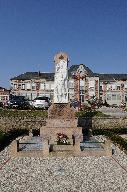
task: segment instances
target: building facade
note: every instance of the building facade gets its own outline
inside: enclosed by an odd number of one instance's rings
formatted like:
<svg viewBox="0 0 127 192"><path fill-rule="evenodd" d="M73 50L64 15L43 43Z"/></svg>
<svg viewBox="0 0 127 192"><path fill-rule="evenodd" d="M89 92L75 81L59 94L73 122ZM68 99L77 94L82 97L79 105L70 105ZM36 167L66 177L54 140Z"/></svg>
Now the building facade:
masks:
<svg viewBox="0 0 127 192"><path fill-rule="evenodd" d="M93 73L87 66L83 64L78 64L80 65L73 65L69 68L68 72L69 80L68 79L69 87L69 100L80 100L82 104L83 103L84 103L88 100L94 97L103 101L104 102L106 101L108 104L113 105L121 105L125 103L127 103L127 74L105 74ZM27 72L11 79L10 81L11 87L11 94L16 95L20 95L24 96L30 100L32 100L36 97L41 96L48 96L53 102L54 82L54 73L45 73L38 71L40 72Z"/></svg>
<svg viewBox="0 0 127 192"><path fill-rule="evenodd" d="M10 91L2 87L0 87L0 102L5 103L9 100L9 97Z"/></svg>

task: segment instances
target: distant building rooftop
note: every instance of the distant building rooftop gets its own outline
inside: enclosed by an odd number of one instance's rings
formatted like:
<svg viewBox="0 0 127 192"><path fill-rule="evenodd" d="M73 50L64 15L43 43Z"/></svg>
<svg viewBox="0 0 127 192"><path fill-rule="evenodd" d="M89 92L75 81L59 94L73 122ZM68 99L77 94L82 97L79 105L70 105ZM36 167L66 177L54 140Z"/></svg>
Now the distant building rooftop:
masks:
<svg viewBox="0 0 127 192"><path fill-rule="evenodd" d="M45 79L50 81L51 79L51 81L54 80L54 73L49 73L35 72L27 72L25 73L24 73L18 76L14 76L16 77L9 79L12 80L26 80L37 79L37 78L41 79Z"/></svg>
<svg viewBox="0 0 127 192"><path fill-rule="evenodd" d="M10 91L5 88L1 87L0 87L0 91Z"/></svg>
<svg viewBox="0 0 127 192"><path fill-rule="evenodd" d="M127 74L103 74L95 73L93 74L98 75L99 79L103 81L109 80L111 81L120 80L124 80L122 81L127 80Z"/></svg>
<svg viewBox="0 0 127 192"><path fill-rule="evenodd" d="M68 71L68 76L71 77L72 77L74 72L78 70L77 69L80 67L78 66L83 65L84 68L87 72L88 76L93 77L98 76L101 81L105 81L110 80L108 81L122 80L124 80L122 81L127 80L127 74L109 74L97 73L93 73L93 71L87 67L87 66L83 64L79 64L79 65L72 65ZM10 79L11 80L23 80L40 79L46 79L48 81L53 81L54 79L54 73L42 72L38 71L40 72L28 72L21 74L18 76L16 76Z"/></svg>
<svg viewBox="0 0 127 192"><path fill-rule="evenodd" d="M80 65L83 65L84 68L87 72L88 76L94 76L94 74L86 65L82 64L77 64L79 65L72 65L68 71L69 78L70 77L71 77L73 73L74 72L78 69Z"/></svg>

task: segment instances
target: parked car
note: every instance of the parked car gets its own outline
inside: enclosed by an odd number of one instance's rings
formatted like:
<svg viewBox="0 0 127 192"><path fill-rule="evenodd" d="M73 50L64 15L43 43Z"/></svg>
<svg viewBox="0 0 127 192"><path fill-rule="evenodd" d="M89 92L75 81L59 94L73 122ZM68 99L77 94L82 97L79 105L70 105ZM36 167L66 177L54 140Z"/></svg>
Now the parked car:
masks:
<svg viewBox="0 0 127 192"><path fill-rule="evenodd" d="M10 98L7 104L7 107L10 108L25 109L31 108L30 107L30 105L28 100L23 96L14 96Z"/></svg>
<svg viewBox="0 0 127 192"><path fill-rule="evenodd" d="M0 107L4 108L3 107L3 103L4 102L0 101Z"/></svg>
<svg viewBox="0 0 127 192"><path fill-rule="evenodd" d="M38 109L48 109L51 104L50 99L49 97L44 96L42 97L36 97L32 102L32 107Z"/></svg>

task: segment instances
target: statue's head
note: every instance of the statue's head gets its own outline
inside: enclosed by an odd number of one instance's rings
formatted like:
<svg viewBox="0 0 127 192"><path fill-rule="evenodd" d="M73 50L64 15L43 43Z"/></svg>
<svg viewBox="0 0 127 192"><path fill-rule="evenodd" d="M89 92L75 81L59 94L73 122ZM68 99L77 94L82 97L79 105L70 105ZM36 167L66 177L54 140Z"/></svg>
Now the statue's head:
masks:
<svg viewBox="0 0 127 192"><path fill-rule="evenodd" d="M63 60L67 62L68 63L69 62L69 58L67 54L63 52L61 52L57 53L54 57L54 60L55 64L60 63L61 60Z"/></svg>

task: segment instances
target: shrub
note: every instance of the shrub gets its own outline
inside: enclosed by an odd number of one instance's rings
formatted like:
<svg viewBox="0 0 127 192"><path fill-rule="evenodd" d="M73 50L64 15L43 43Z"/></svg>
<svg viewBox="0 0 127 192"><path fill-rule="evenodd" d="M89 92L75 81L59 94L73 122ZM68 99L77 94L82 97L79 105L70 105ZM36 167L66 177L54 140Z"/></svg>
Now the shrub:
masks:
<svg viewBox="0 0 127 192"><path fill-rule="evenodd" d="M85 111L76 112L76 116L79 117L92 117L96 116L97 117L109 117L109 115L107 115L99 111L93 110L86 111L84 110Z"/></svg>
<svg viewBox="0 0 127 192"><path fill-rule="evenodd" d="M9 132L5 133L1 131L0 134L0 150L1 150L5 149L3 148L10 144L11 141L15 139L19 136L24 135L28 135L29 133L30 132L26 129L22 129L16 130L18 129L15 129L11 130Z"/></svg>
<svg viewBox="0 0 127 192"><path fill-rule="evenodd" d="M16 110L10 109L2 109L4 110L0 110L0 116L5 117L18 117L22 118L26 117L24 118L35 117L33 118L39 117L46 118L48 115L47 111L41 110L20 110L14 109Z"/></svg>

